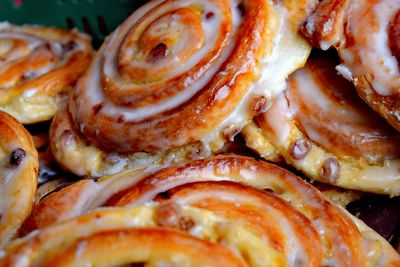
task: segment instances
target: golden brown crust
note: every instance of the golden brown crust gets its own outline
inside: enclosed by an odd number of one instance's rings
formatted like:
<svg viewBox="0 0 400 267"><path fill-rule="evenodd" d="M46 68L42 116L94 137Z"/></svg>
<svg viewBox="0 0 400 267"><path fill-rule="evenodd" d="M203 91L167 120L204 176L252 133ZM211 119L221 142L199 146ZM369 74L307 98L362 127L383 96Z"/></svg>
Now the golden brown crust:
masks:
<svg viewBox="0 0 400 267"><path fill-rule="evenodd" d="M400 130L399 114L400 100L400 94L393 95L389 96L382 96L373 91L370 91L359 89L361 87L355 87L359 95L372 109L378 113L388 121L395 129ZM360 86L364 85L367 86L370 84L367 80L361 79L359 81Z"/></svg>
<svg viewBox="0 0 400 267"><path fill-rule="evenodd" d="M335 46L339 44L340 40L338 36L342 35L344 30L343 25L345 19L346 13L346 8L349 4L350 0L336 0L334 1L320 1L320 2L312 14L308 18L303 25L302 32L314 47L326 49L323 45L327 44Z"/></svg>
<svg viewBox="0 0 400 267"><path fill-rule="evenodd" d="M0 195L1 199L0 208L0 247L2 247L16 235L18 230L30 213L33 205L37 186L38 164L38 156L34 146L31 136L17 120L3 112L0 111L0 128L1 132L0 139L0 161L2 169L0 179Z"/></svg>
<svg viewBox="0 0 400 267"><path fill-rule="evenodd" d="M326 49L332 46L338 50L342 62L338 71L345 77L354 83L361 98L398 130L400 130L400 86L399 51L399 22L400 6L398 1L384 0L369 1L365 0L357 2L345 0L331 0L321 2L313 14L309 16L303 28L303 33L314 46Z"/></svg>
<svg viewBox="0 0 400 267"><path fill-rule="evenodd" d="M125 208L121 209L115 208L95 211L74 219L63 222L39 231L15 242L6 248L0 259L0 265L5 266L29 266L33 263L38 266L42 266L44 262L56 255L59 251L69 247L80 240L88 240L93 236L102 236L102 233L132 231L146 228L148 246L157 246L158 235L149 235L154 231L160 231L167 234L163 240L170 243L176 250L172 254L166 253L165 262L171 261L178 265L183 262L197 261L194 259L184 259L180 257L194 257L190 250L178 249L173 241L176 232L164 228L174 229L181 231L179 235L190 243L197 240L188 234L204 240L202 245L207 244L228 256L233 252L237 258L236 262L249 262L249 258L256 264L248 264L252 266L263 266L261 258L270 257L259 253L267 251L253 246L250 240L261 246L263 242L259 238L239 224L221 217L216 216L209 212L191 207L175 204L180 210L185 219L185 228L175 228L171 226L163 226L158 224L159 211L164 206L156 205L148 205L135 208ZM160 257L150 257L144 260L150 263L158 260ZM124 241L117 238L113 240L116 246L120 246ZM188 226L193 225L188 222L195 223L196 231L190 232ZM206 260L211 254L202 252L201 259ZM76 255L79 260L80 250L86 250L83 243ZM112 255L118 260L117 251ZM159 250L166 252L167 246ZM130 245L130 254L134 253ZM137 250L141 254L146 251ZM97 259L90 259L91 263ZM99 249L92 252L98 253ZM244 244L250 244L249 248Z"/></svg>
<svg viewBox="0 0 400 267"><path fill-rule="evenodd" d="M59 165L64 169L79 176L92 177L98 177L120 172L129 169L136 169L158 164L167 164L202 158L209 156L210 152L199 142L174 149L152 153L141 152L127 153L115 153L111 151L104 151L93 145L89 144L87 140L73 127L70 115L65 109L61 109L55 116L50 127L50 147L53 154Z"/></svg>
<svg viewBox="0 0 400 267"><path fill-rule="evenodd" d="M79 176L103 176L127 169L138 168L151 164L166 164L207 157L219 152L227 141L231 141L252 118L267 106L268 98L280 91L288 74L303 65L311 49L309 45L298 32L301 23L317 1L313 0L288 0L275 2L255 0L239 1L181 2L175 6L174 1L150 2L132 15L105 42L92 63L87 73L82 77L70 99L67 109L59 112L52 124L50 135L52 151L61 166ZM279 75L274 75L276 64L280 68ZM287 61L280 60L287 57L291 59Z"/></svg>
<svg viewBox="0 0 400 267"><path fill-rule="evenodd" d="M257 116L254 123L246 127L243 133L248 145L266 159L271 160L278 159L281 155L287 163L302 171L310 178L315 180L345 188L383 194L400 195L400 151L398 147L400 134L375 113L355 94L353 85L342 77L338 76L334 63L330 58L323 56L312 56L304 67L289 77L287 90L272 102L271 107L261 115Z"/></svg>
<svg viewBox="0 0 400 267"><path fill-rule="evenodd" d="M89 141L99 147L117 152L144 151L150 152L167 149L198 141L215 129L231 114L244 97L263 69L261 59L270 54L273 47L273 39L277 32L279 15L273 4L260 0L243 1L245 11L241 16L237 8L226 1L214 1L212 5L200 2L188 6L181 4L177 7L172 7L170 2L165 2L158 5L152 2L135 13L107 40L97 55L89 70L80 81L69 105L74 123L80 130ZM197 40L187 36L192 34L206 38L211 38L210 33L198 23L208 23L205 17L208 9L216 15L211 19L210 26L216 27L216 41L206 40L193 44ZM164 44L171 53L157 62L145 60L147 56L157 44ZM92 94L104 94L116 107L130 109L125 115L119 108L117 116L112 114L110 105L103 103L94 103ZM200 47L189 56L181 54L186 51L177 49L181 47ZM194 67L174 74L174 69L190 64L193 59L196 63ZM175 27L155 33L162 25L174 22ZM102 89L97 87L92 78L96 75L100 75ZM179 97L170 108L162 108L175 97ZM134 66L141 66L142 61L146 61L146 70L140 71ZM175 36L176 27L184 29L180 37ZM150 109L155 105L160 105L159 111L154 113ZM203 84L206 78L207 83L194 91L193 87ZM110 65L110 59L117 61L117 66ZM149 37L151 40L150 44L142 45ZM145 109L138 116L139 108ZM110 72L115 67L117 73ZM180 61L178 66L174 60ZM156 20L153 14L158 14ZM188 98L185 94L193 95ZM112 59L113 52L116 58ZM154 42L154 47L149 46Z"/></svg>
<svg viewBox="0 0 400 267"><path fill-rule="evenodd" d="M225 266L242 267L247 265L231 251L224 247L191 236L174 230L157 228L138 228L136 229L130 229L116 230L98 233L75 241L73 244L61 249L51 258L43 262L41 266L70 266L90 264L97 266L108 266L113 265L117 266L125 264L180 264L184 263L190 266Z"/></svg>
<svg viewBox="0 0 400 267"><path fill-rule="evenodd" d="M178 203L212 211L213 213L236 221L245 225L260 237L269 241L270 245L280 253L284 254L287 260L289 254L297 254L294 257L305 266L320 266L323 258L323 249L321 246L321 241L316 229L312 227L312 222L301 213L291 207L288 203L277 196L272 192L259 190L233 182L223 181L218 182L202 182L183 185L166 192L161 196L156 199L162 203ZM291 239L281 224L282 222L287 223L294 236L300 241L299 245L304 254L292 251L289 243Z"/></svg>
<svg viewBox="0 0 400 267"><path fill-rule="evenodd" d="M79 182L47 196L35 209L29 221L31 229L42 228L89 211L100 206L135 206L144 204L154 199L163 203L178 203L208 210L226 218L240 218L240 214L254 214L249 217L243 216L244 224L252 230L264 235L268 233L269 247L277 258L283 259L280 253L285 253L288 245L282 226L282 220L287 222L292 236L310 238L309 242L304 240L300 242L304 250L308 251L302 259L311 265L318 264L319 256L310 252L318 239L316 232L324 245L323 253L325 260L334 260L344 265L355 266L363 266L366 261L360 241L370 237L364 236L365 229L361 227L361 232L348 214L331 202L314 188L289 172L270 164L245 157L235 156L221 156L213 158L195 161L152 170L127 172L112 176L101 178L95 182L87 180ZM185 229L193 224L186 220L180 224L178 219L168 219L168 213L161 213L166 223L161 225L171 225L171 220ZM231 182L239 182L272 192L264 192ZM267 217L271 219L258 225L252 219L264 221ZM375 254L369 261L379 261L379 256ZM302 230L296 225L303 225ZM220 208L229 206L231 209ZM174 212L180 212L178 207ZM275 220L279 226L274 226ZM342 253L345 246L346 253Z"/></svg>
<svg viewBox="0 0 400 267"><path fill-rule="evenodd" d="M354 87L347 81L338 75L332 62L328 59L322 57L320 58L310 58L305 69L310 78L312 83L320 90L313 91L316 93L320 92L327 100L328 104L324 103L325 99L320 98L320 106L317 106L305 95L303 87L307 86L307 77L301 77L301 74L295 75L289 80L288 88L286 95L294 113L294 117L296 124L303 132L307 132L308 128L314 129L320 137L328 140L328 142L321 142L318 144L331 153L341 156L363 157L396 158L400 157L400 151L397 146L400 141L400 135L371 110L353 93ZM308 137L312 139L309 132ZM330 110L324 110L325 107ZM343 112L344 116L339 112ZM353 138L353 142L349 141ZM357 140L363 138L363 140Z"/></svg>
<svg viewBox="0 0 400 267"><path fill-rule="evenodd" d="M0 27L0 38L3 49L0 54L0 66L2 66L0 74L0 108L16 117L20 121L24 123L34 123L51 119L56 111L60 101L75 83L88 66L92 57L92 49L88 37L71 30L65 30L35 26L19 26L3 23Z"/></svg>

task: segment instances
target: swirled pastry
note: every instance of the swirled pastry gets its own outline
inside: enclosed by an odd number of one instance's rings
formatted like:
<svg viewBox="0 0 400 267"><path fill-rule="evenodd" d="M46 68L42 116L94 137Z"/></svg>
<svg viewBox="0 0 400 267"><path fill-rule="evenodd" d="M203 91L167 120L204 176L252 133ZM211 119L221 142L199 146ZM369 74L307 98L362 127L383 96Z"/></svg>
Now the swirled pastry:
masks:
<svg viewBox="0 0 400 267"><path fill-rule="evenodd" d="M306 67L294 73L289 79L287 90L274 101L269 110L256 118L256 123L249 126L244 132L245 137L254 150L258 151L268 159L277 154L282 156L287 162L303 172L312 179L346 188L392 195L400 195L400 152L399 147L400 135L358 98L353 89L353 85L342 77L337 75L334 62L325 57L311 57L307 63ZM262 139L258 143L252 141Z"/></svg>
<svg viewBox="0 0 400 267"><path fill-rule="evenodd" d="M383 0L373 1L363 0L359 1L343 0L330 0L321 2L314 13L310 15L303 29L304 34L308 37L312 44L323 49L327 49L332 46L338 50L342 63L336 68L346 79L350 80L355 84L358 94L376 111L398 130L400 130L400 71L399 67L400 51L400 2L396 0Z"/></svg>
<svg viewBox="0 0 400 267"><path fill-rule="evenodd" d="M66 109L56 116L51 132L52 149L59 162L67 169L79 175L90 175L99 176L142 165L143 158L148 158L153 164L207 156L221 148L225 141L232 138L254 115L265 107L267 99L284 89L285 80L289 73L304 64L311 48L297 32L300 24L316 1L279 1L275 2L262 0L174 1L159 0L150 2L131 15L104 43L87 72L79 81Z"/></svg>
<svg viewBox="0 0 400 267"><path fill-rule="evenodd" d="M38 163L38 157L31 136L17 120L0 110L0 162L1 166L0 183L0 247L3 247L8 241L14 237L22 224L29 215L33 205L37 185Z"/></svg>
<svg viewBox="0 0 400 267"><path fill-rule="evenodd" d="M0 23L0 109L14 116L22 123L30 124L50 119L54 116L61 101L90 63L92 52L90 41L88 37L75 31L24 25L18 26L5 23Z"/></svg>
<svg viewBox="0 0 400 267"><path fill-rule="evenodd" d="M151 222L152 209L148 207L110 211L103 214L99 213L81 217L87 222L81 222L79 217L76 222L71 221L66 224L55 225L40 233L35 233L36 237L32 234L20 243L16 242L11 245L0 260L0 264L7 266L54 266L83 266L87 265L104 266L123 266L130 264L157 266L179 266L183 263L187 266L232 266L247 266L241 258L237 257L233 251L223 246L187 234L173 229L157 227ZM11 254L20 250L24 255ZM47 238L47 244L38 239ZM57 232L61 229L68 232ZM32 242L39 241L36 246ZM96 220L101 224L96 225ZM218 257L212 256L216 253ZM31 252L27 251L32 248Z"/></svg>
<svg viewBox="0 0 400 267"><path fill-rule="evenodd" d="M37 266L45 265L50 259L66 256L66 261L91 263L98 262L94 255L103 254L101 243L118 243L125 237L130 241L129 231L142 231L144 227L175 229L230 249L249 266L395 266L400 263L400 257L385 240L343 209L330 201L320 192L290 172L265 162L242 156L220 156L212 158L174 165L158 169L134 170L96 180L83 180L45 197L33 213L33 220L41 229L9 245L0 257L0 263L9 266L27 266L33 263ZM103 260L120 260L122 256L113 250L108 252ZM143 259L143 263L153 263L157 258ZM158 244L148 231L148 239ZM136 264L137 258L133 261L134 253L128 259ZM139 254L145 253L138 246ZM90 211L101 206L108 207ZM101 246L95 250L95 244ZM119 244L115 248L122 249Z"/></svg>

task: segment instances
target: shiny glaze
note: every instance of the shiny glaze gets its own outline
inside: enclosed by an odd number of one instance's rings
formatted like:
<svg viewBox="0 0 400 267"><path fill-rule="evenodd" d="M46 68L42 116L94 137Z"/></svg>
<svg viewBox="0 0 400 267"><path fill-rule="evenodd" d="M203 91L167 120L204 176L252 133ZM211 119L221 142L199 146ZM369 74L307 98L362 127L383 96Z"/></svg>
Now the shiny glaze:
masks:
<svg viewBox="0 0 400 267"><path fill-rule="evenodd" d="M90 63L92 49L88 37L77 32L36 26L18 26L5 23L0 23L0 108L11 114L24 123L34 123L50 119L56 111L60 100L61 94L65 94L74 84Z"/></svg>
<svg viewBox="0 0 400 267"><path fill-rule="evenodd" d="M307 20L303 29L304 33L315 46L327 49L332 46L338 50L342 63L338 68L339 72L347 79L354 83L359 94L368 104L398 130L400 129L400 71L398 59L399 35L399 22L400 2L396 0L353 1L345 0L329 0L320 4L315 11Z"/></svg>
<svg viewBox="0 0 400 267"><path fill-rule="evenodd" d="M225 217L238 216L241 212L245 213L249 212L263 220L265 211L271 219L257 226L251 217L244 216L242 220L248 220L245 225L265 236L268 246L277 255L290 251L284 258L289 262L293 262L297 259L316 264L320 261L318 257L312 258L310 250L316 240L315 232L323 242L323 262L334 265L359 266L368 265L361 244L370 240L361 233L348 215L311 186L292 174L276 166L249 158L237 156L220 156L218 157L179 164L154 170L150 169L143 171L128 171L117 175L101 178L97 182L85 180L67 187L46 197L35 209L28 225L32 228L42 228L87 212L100 206L113 207L140 206L155 200L163 202L174 201L183 205L189 204L200 208L209 210ZM231 182L239 182L261 189L272 189L272 194L238 185ZM386 261L387 259L379 259L379 254L371 254L370 262L375 262L379 260ZM299 238L309 236L313 238L310 242L296 241L295 236ZM316 232L310 228L299 229L296 225L308 225L314 227ZM289 235L282 239L282 228ZM231 206L230 211L217 208ZM292 246L296 247L296 253L290 248ZM197 189L188 193L193 186ZM278 228L274 227L274 222L278 224Z"/></svg>
<svg viewBox="0 0 400 267"><path fill-rule="evenodd" d="M328 151L339 156L365 157L373 160L392 159L400 156L398 145L400 141L400 135L358 98L351 83L338 76L333 62L322 58L311 58L305 67L291 76L286 94L289 102L290 109L293 113L297 124L309 138L323 147Z"/></svg>
<svg viewBox="0 0 400 267"><path fill-rule="evenodd" d="M107 40L96 56L89 70L80 80L66 110L62 110L55 118L50 135L52 151L62 166L80 176L101 176L132 168L137 168L149 163L169 163L206 157L218 152L226 142L233 139L252 118L268 105L268 101L284 89L288 75L304 64L311 48L298 32L301 22L315 4L315 0L273 2L269 1L240 1L232 0L210 1L152 1L133 14ZM65 129L72 133L72 145L64 145L62 136ZM111 152L118 159L115 167L105 160L105 154ZM149 158L146 164L144 158Z"/></svg>
<svg viewBox="0 0 400 267"><path fill-rule="evenodd" d="M243 18L238 12L239 1L234 0L214 1L152 1L131 15L106 41L100 50L86 75L81 79L69 104L69 108L74 122L90 142L98 146L119 152L163 150L197 141L217 127L233 110L246 94L264 67L256 58L263 58L271 54L279 23L279 14L271 2L257 0L245 1L246 11ZM148 60L149 53L161 43L168 47L169 54L155 63ZM103 106L95 114L92 108L99 104ZM205 18L208 12L213 12L214 17L210 19Z"/></svg>
<svg viewBox="0 0 400 267"><path fill-rule="evenodd" d="M268 139L275 153L282 155L286 162L301 170L311 178L350 189L359 189L366 191L395 195L400 194L400 153L399 148L400 136L394 129L366 106L354 93L352 84L337 74L334 62L331 58L318 56L310 58L305 68L299 70L290 77L288 83L288 89L274 100L270 108L264 113L256 118L259 129ZM301 158L293 154L294 145L300 140L311 143ZM253 136L252 131L248 131L245 137L250 140ZM264 152L260 144L260 151Z"/></svg>
<svg viewBox="0 0 400 267"><path fill-rule="evenodd" d="M37 187L38 165L38 156L34 146L31 136L17 120L0 110L0 128L1 132L0 139L0 164L1 168L0 177L0 247L3 247L9 241L16 236L17 232L30 213L32 208Z"/></svg>

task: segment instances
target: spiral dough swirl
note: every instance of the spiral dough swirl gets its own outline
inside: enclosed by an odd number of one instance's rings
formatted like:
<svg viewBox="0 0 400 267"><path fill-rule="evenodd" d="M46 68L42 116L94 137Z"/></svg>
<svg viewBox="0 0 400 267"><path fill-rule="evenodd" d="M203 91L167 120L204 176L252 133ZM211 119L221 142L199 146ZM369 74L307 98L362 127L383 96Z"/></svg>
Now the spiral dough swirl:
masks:
<svg viewBox="0 0 400 267"><path fill-rule="evenodd" d="M142 7L124 22L103 45L86 75L81 79L68 107L75 125L91 143L102 148L118 152L163 150L198 141L218 127L234 110L251 89L263 69L262 59L271 52L278 23L279 14L271 2L260 0L242 1L230 0L208 1L153 1Z"/></svg>
<svg viewBox="0 0 400 267"><path fill-rule="evenodd" d="M0 259L0 263L9 266L28 266L33 262L40 266L42 262L52 257L54 251L59 258L65 255L59 251L74 252L71 246L79 240L85 240L94 234L119 229L148 226L175 229L232 249L250 266L379 266L394 266L399 263L400 257L386 241L344 210L331 202L316 189L292 173L271 164L246 157L231 155L216 157L156 168L129 171L95 180L86 179L49 194L36 206L27 225L40 230L8 246ZM92 262L97 259L94 255L102 255L94 246L87 261ZM111 259L117 259L119 254L110 251L107 255ZM99 244L108 242L99 240ZM97 209L102 206L107 208Z"/></svg>
<svg viewBox="0 0 400 267"><path fill-rule="evenodd" d="M250 124L244 128L243 133L248 145L266 159L271 160L279 160L281 156L289 164L304 172L310 178L349 189L354 189L382 194L400 195L400 151L398 147L400 136L388 123L369 108L356 94L353 84L337 74L335 67L337 61L324 54L310 56L305 67L295 72L289 77L287 90L274 100L268 110L259 116L255 117L255 123Z"/></svg>
<svg viewBox="0 0 400 267"><path fill-rule="evenodd" d="M92 48L88 37L73 30L65 30L35 26L18 26L5 23L0 23L0 108L15 117L23 123L34 123L50 119L54 116L62 98L76 82L89 64L92 57Z"/></svg>
<svg viewBox="0 0 400 267"><path fill-rule="evenodd" d="M344 77L354 83L359 95L376 111L398 130L400 129L400 70L399 66L400 46L400 2L396 0L357 1L341 0L322 1L313 14L309 16L304 26L303 31L305 35L315 46L327 49L332 46L338 50L342 63L336 68Z"/></svg>

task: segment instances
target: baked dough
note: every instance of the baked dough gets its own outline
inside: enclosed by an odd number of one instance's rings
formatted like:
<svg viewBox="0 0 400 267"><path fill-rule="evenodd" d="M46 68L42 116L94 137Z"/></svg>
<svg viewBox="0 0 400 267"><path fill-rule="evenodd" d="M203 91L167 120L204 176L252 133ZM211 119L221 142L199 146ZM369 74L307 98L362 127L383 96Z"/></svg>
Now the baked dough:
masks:
<svg viewBox="0 0 400 267"><path fill-rule="evenodd" d="M87 68L92 58L92 49L89 37L74 30L65 30L47 27L23 25L19 26L6 23L0 23L0 109L10 114L26 125L51 119L59 107L65 102L67 93L72 89L78 79Z"/></svg>
<svg viewBox="0 0 400 267"><path fill-rule="evenodd" d="M0 164L1 168L0 179L0 248L4 246L9 241L16 236L19 229L30 213L32 208L37 187L38 165L38 157L37 152L33 144L32 137L17 120L4 112L0 111Z"/></svg>
<svg viewBox="0 0 400 267"><path fill-rule="evenodd" d="M311 49L309 45L298 32L300 25L315 4L315 0L297 1L234 0L202 1L158 1L149 2L131 15L105 42L97 53L89 69L79 81L67 107L56 116L51 129L51 147L58 162L66 169L80 176L100 176L152 164L163 164L207 157L220 150L227 141L233 139L255 114L264 109L269 99L284 89L285 80L291 72L303 65Z"/></svg>
<svg viewBox="0 0 400 267"><path fill-rule="evenodd" d="M400 134L370 109L356 94L352 84L337 74L335 67L335 61L328 57L319 55L309 59L305 68L299 70L289 77L287 90L274 100L270 108L263 114L255 118L255 122L249 125L244 129L243 134L249 146L256 151L263 157L269 160L279 160L283 158L289 164L305 173L309 178L345 188L390 195L400 195Z"/></svg>
<svg viewBox="0 0 400 267"><path fill-rule="evenodd" d="M395 129L400 130L400 43L400 2L396 0L362 0L358 1L344 0L328 0L320 3L314 13L309 16L303 28L303 33L315 47L326 49L333 47L337 49L342 62L337 68L338 72L347 79L353 82L360 97L389 122Z"/></svg>
<svg viewBox="0 0 400 267"><path fill-rule="evenodd" d="M337 265L344 266L373 266L399 263L400 257L385 240L343 209L332 202L316 189L295 175L274 165L247 157L233 156L221 156L163 167L129 171L96 180L84 180L64 188L45 197L35 209L28 223L31 230L39 227L39 231L15 243L5 250L4 261L15 260L28 263L49 254L49 248L58 251L58 246L67 245L70 241L79 239L82 235L89 236L95 231L121 227L151 226L166 227L183 230L196 236L227 245L239 253L250 266L265 266L271 263L280 262L284 265L304 264L306 266ZM134 219L126 219L126 214L135 212ZM32 255L29 251L38 251ZM152 205L163 205L156 208ZM105 208L97 211L100 206ZM42 245L48 249L42 250Z"/></svg>

